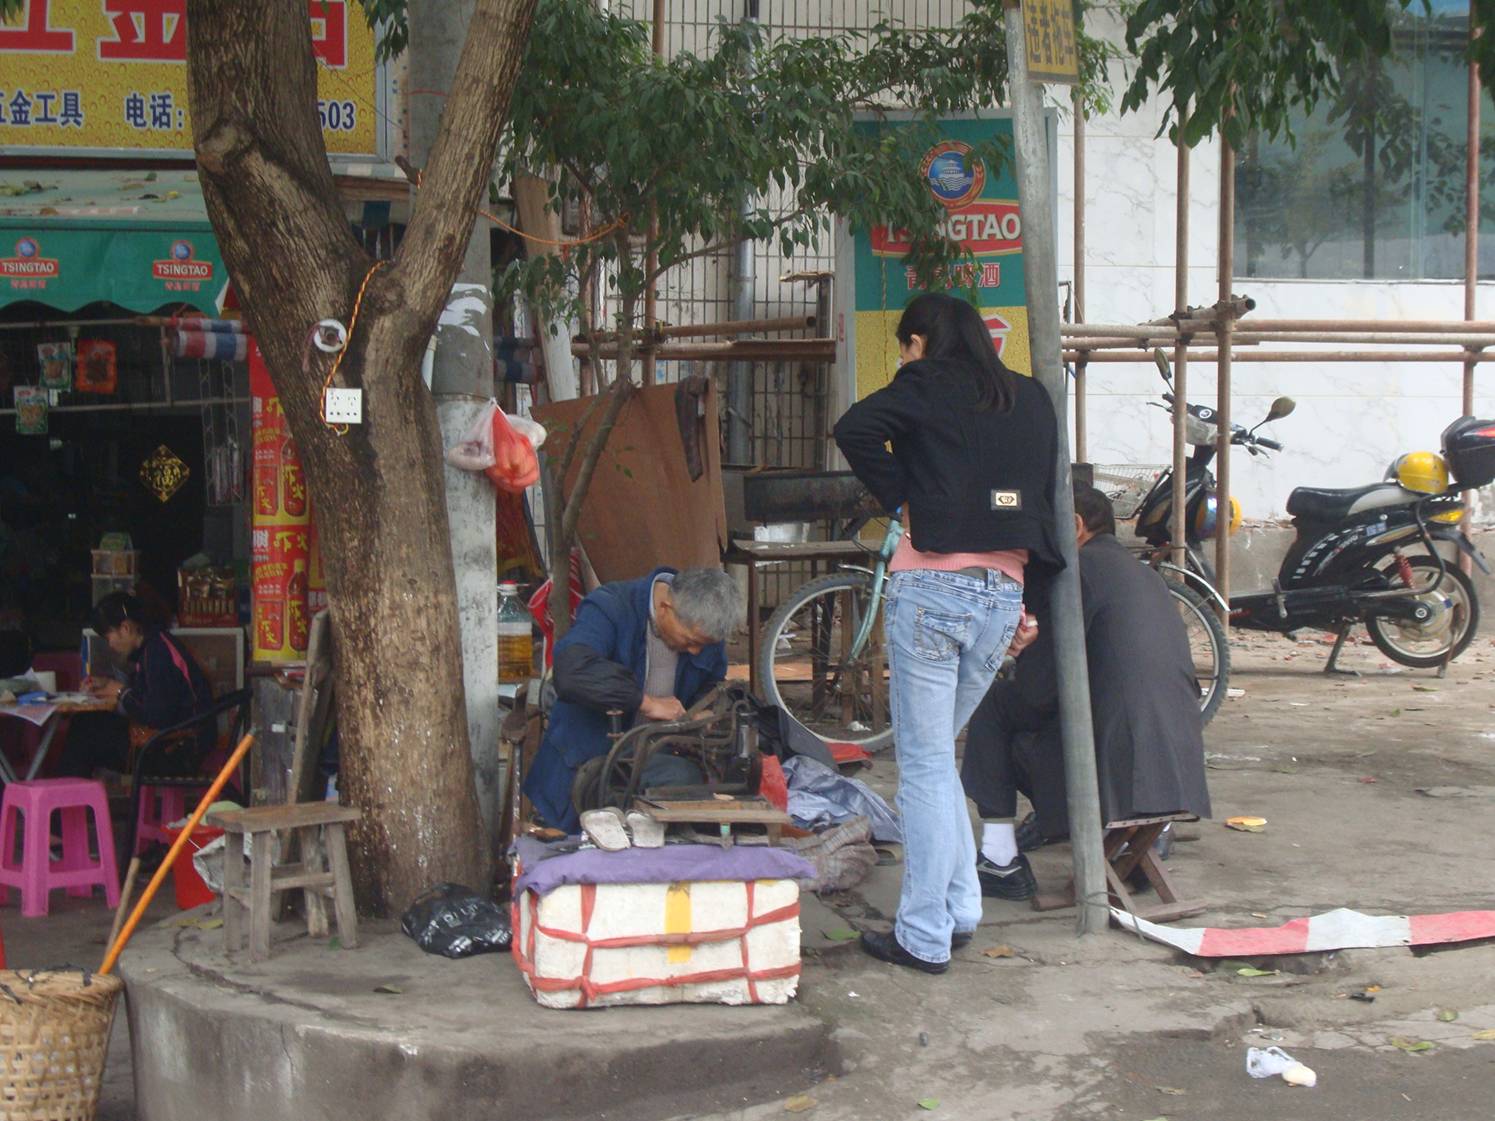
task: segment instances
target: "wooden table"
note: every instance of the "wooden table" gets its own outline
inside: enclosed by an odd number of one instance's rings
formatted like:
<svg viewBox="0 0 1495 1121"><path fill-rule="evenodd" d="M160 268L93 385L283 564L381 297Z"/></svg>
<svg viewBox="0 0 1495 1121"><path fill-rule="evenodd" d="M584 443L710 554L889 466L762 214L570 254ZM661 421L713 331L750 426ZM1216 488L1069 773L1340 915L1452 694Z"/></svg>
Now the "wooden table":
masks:
<svg viewBox="0 0 1495 1121"><path fill-rule="evenodd" d="M723 564L745 566L748 570L749 688L756 696L759 691L759 672L758 668L761 624L759 620L757 570L759 565L773 563L812 562L812 579L819 561L836 561L869 565L875 560L875 550L870 552L864 544L854 540L786 543L750 541L734 539L723 557Z"/></svg>
<svg viewBox="0 0 1495 1121"><path fill-rule="evenodd" d="M53 705L54 710L41 725L36 725L15 711L20 706L10 705L0 706L0 715L8 715L42 729L41 736L26 768L25 781L34 780L49 751L54 736L63 719L69 716L82 713L114 712L116 707L114 703L100 699L93 699L85 701L70 701ZM4 754L0 751L0 779L7 783L19 781L20 777Z"/></svg>

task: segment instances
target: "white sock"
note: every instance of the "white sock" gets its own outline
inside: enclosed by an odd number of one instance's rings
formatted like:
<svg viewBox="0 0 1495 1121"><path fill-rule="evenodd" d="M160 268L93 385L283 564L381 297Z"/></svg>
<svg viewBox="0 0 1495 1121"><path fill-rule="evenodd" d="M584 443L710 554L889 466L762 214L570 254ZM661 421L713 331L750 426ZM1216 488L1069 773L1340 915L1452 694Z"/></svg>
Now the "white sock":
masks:
<svg viewBox="0 0 1495 1121"><path fill-rule="evenodd" d="M982 827L981 853L991 862L1000 866L1005 866L1014 862L1018 854L1014 825L1012 821L1004 822L983 822Z"/></svg>

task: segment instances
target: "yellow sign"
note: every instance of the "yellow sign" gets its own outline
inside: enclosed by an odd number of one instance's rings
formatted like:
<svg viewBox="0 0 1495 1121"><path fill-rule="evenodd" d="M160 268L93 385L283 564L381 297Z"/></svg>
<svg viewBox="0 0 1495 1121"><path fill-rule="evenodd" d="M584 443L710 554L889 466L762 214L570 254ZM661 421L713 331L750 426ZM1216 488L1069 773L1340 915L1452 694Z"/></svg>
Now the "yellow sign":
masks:
<svg viewBox="0 0 1495 1121"><path fill-rule="evenodd" d="M1074 0L1022 0L1021 9L1025 32L1027 65L1030 79L1034 81L1073 84L1079 81L1078 50Z"/></svg>
<svg viewBox="0 0 1495 1121"><path fill-rule="evenodd" d="M0 148L108 151L190 151L192 143L187 97L185 0L28 0L18 15L0 25ZM374 56L374 37L356 0L307 0L318 73L318 106L328 153L373 155L378 153L378 70Z"/></svg>

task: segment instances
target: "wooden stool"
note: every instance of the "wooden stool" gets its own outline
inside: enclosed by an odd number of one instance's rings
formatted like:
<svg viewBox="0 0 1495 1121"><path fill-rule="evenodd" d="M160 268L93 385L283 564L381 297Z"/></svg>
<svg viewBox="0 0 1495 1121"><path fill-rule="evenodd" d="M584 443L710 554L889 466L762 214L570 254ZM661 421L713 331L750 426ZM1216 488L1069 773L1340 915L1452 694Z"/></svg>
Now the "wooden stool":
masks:
<svg viewBox="0 0 1495 1121"><path fill-rule="evenodd" d="M1198 815L1179 813L1130 819L1108 823L1105 828L1103 843L1110 905L1151 922L1168 922L1199 914L1207 909L1206 904L1181 901L1153 846L1169 824L1198 821ZM1139 867L1157 893L1160 904L1144 907L1137 906L1128 887L1128 879ZM1038 894L1032 901L1033 910L1044 911L1072 907L1076 903L1073 879L1060 894Z"/></svg>
<svg viewBox="0 0 1495 1121"><path fill-rule="evenodd" d="M250 961L264 961L270 956L270 933L272 922L272 899L278 892L300 889L304 894L308 933L313 937L327 937L329 928L324 896L332 899L342 947L353 948L357 945L357 922L345 840L345 825L361 819L361 810L328 802L314 802L280 806L269 806L207 815L207 823L225 830L224 921L226 952L233 953L240 949L247 912ZM271 847L275 833L287 830L298 839L302 861L293 864L273 865ZM251 842L249 889L243 887L245 838Z"/></svg>

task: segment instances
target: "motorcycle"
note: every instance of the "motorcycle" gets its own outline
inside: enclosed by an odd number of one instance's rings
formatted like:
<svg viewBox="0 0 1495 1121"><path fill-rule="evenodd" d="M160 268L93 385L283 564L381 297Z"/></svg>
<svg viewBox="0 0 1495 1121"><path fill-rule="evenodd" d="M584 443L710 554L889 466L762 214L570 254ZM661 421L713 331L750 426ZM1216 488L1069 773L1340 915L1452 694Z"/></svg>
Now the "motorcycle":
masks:
<svg viewBox="0 0 1495 1121"><path fill-rule="evenodd" d="M1138 508L1136 530L1167 577L1193 586L1225 612L1235 627L1288 634L1307 627L1337 634L1325 672L1339 672L1337 661L1352 627L1363 622L1376 646L1390 659L1409 668L1443 668L1466 649L1479 629L1480 605L1469 576L1445 560L1438 543L1446 543L1468 555L1488 574L1488 565L1462 529L1464 506L1460 492L1495 482L1495 422L1462 417L1442 433L1442 457L1430 452L1411 453L1395 460L1384 481L1350 489L1295 488L1286 503L1297 534L1270 589L1231 597L1228 605L1214 586L1215 578L1201 546L1219 532L1233 533L1240 525L1239 506L1232 497L1229 511L1220 510L1212 471L1218 425L1214 409L1188 404L1185 437L1193 449L1186 464L1184 566L1168 562L1172 541L1173 473L1170 467L1159 476ZM1283 450L1281 443L1257 434L1258 429L1293 412L1293 399L1279 396L1261 422L1251 429L1231 424L1231 443L1258 457ZM1172 370L1165 352L1154 352L1160 374L1171 392ZM1161 408L1173 408L1174 394L1165 391Z"/></svg>

